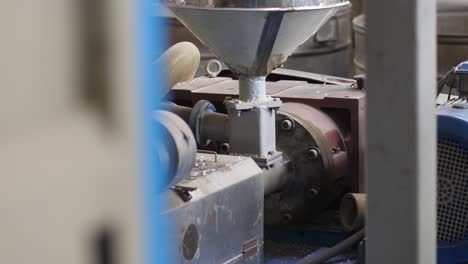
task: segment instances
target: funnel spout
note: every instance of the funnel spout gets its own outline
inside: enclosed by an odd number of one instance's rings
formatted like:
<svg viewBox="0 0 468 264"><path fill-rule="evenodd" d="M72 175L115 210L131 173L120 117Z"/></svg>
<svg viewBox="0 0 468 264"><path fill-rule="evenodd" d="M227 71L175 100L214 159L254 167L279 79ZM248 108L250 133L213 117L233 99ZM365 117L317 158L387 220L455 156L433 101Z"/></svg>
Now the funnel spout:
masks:
<svg viewBox="0 0 468 264"><path fill-rule="evenodd" d="M266 99L266 82L265 84L266 76L240 76L239 79L239 99L246 102L259 101Z"/></svg>

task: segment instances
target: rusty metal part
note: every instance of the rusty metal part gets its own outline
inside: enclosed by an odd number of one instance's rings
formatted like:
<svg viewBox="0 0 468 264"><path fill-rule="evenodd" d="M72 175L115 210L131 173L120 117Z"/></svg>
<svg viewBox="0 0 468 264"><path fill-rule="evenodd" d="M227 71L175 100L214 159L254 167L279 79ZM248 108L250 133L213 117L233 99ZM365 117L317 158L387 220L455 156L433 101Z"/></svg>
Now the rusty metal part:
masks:
<svg viewBox="0 0 468 264"><path fill-rule="evenodd" d="M307 150L306 154L307 158L310 158L310 149L315 153L313 161L320 157L331 177L336 178L342 177L345 173L347 168L347 164L346 145L339 129L336 123L327 115L323 112L313 107L297 103L286 103L280 110L278 114L281 116L286 116L294 119L296 124L301 125L305 128L317 145ZM283 144L289 144L286 140Z"/></svg>
<svg viewBox="0 0 468 264"><path fill-rule="evenodd" d="M298 102L311 106L324 112L332 118L339 128L343 135L348 155L348 163L347 174L345 178L345 183L346 187L349 192L364 192L364 146L365 112L366 107L365 100L365 92L360 89L352 87L353 82L342 82L349 85L328 85L318 84L316 79L308 79L303 76L294 81L286 81L266 82L267 94L271 96L280 98L284 102ZM192 105L200 100L205 99L210 100L216 107L219 112L226 112L223 102L226 97L237 97L238 91L237 81L229 78L219 78L197 78L189 82L182 83L176 86L172 91L172 97L178 103L188 105ZM280 74L275 74L275 78L281 78ZM291 73L287 77L292 79ZM306 81L315 82L313 83L307 83ZM277 120L282 121L279 117Z"/></svg>
<svg viewBox="0 0 468 264"><path fill-rule="evenodd" d="M277 130L277 145L279 150L283 152L283 158L291 163L292 171L288 176L287 182L279 192L265 197L265 224L272 225L298 223L306 223L329 207L331 203L337 199L344 189L344 178L347 166L347 157L346 146L337 126L332 119L322 112L312 107L297 103L285 103L278 113ZM287 131L281 128L281 121L285 119L294 120L295 127ZM284 212L291 216L289 220L284 223Z"/></svg>
<svg viewBox="0 0 468 264"><path fill-rule="evenodd" d="M340 207L340 220L344 229L349 232L356 231L364 227L365 220L367 207L367 201L366 194L362 193L347 193L343 198Z"/></svg>

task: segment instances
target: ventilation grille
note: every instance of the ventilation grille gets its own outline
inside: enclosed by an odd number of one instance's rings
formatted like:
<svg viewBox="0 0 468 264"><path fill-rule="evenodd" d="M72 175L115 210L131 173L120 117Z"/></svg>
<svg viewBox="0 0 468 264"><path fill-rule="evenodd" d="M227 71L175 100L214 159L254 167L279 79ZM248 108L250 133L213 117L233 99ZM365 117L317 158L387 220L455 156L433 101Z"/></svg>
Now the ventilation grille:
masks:
<svg viewBox="0 0 468 264"><path fill-rule="evenodd" d="M446 241L463 240L467 234L468 220L468 151L455 141L444 139L440 139L438 143L438 207L437 211L438 231L438 240Z"/></svg>
<svg viewBox="0 0 468 264"><path fill-rule="evenodd" d="M199 236L197 228L194 224L189 225L189 226L184 233L183 242L183 255L185 259L189 261L193 259L198 249Z"/></svg>

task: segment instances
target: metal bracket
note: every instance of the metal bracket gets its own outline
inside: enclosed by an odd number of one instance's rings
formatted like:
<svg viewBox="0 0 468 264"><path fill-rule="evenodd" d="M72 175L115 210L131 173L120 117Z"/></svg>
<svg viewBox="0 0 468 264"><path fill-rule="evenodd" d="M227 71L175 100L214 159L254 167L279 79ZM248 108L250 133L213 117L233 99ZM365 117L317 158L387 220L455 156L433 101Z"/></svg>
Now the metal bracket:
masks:
<svg viewBox="0 0 468 264"><path fill-rule="evenodd" d="M274 108L278 108L282 105L282 101L278 98L276 98L268 97L268 100L262 101L248 102L237 99L226 98L225 102L224 103L226 107L235 110L240 111L245 110L249 110L255 107L263 107Z"/></svg>
<svg viewBox="0 0 468 264"><path fill-rule="evenodd" d="M184 202L187 202L191 200L192 199L192 195L189 193L196 190L198 188L193 187L179 186L177 185L171 188Z"/></svg>
<svg viewBox="0 0 468 264"><path fill-rule="evenodd" d="M276 151L273 155L267 158L252 157L259 167L264 168L270 167L271 165L282 161L283 159L282 152Z"/></svg>

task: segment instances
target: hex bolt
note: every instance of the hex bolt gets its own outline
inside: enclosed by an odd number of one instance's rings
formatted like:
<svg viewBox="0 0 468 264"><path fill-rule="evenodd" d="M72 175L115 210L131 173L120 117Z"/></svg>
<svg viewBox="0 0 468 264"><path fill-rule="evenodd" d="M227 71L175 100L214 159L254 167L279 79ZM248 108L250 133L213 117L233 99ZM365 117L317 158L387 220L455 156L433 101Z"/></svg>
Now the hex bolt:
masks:
<svg viewBox="0 0 468 264"><path fill-rule="evenodd" d="M319 191L315 188L311 188L307 190L307 194L305 194L309 197L308 198L312 199L316 197L319 193Z"/></svg>
<svg viewBox="0 0 468 264"><path fill-rule="evenodd" d="M320 151L319 149L314 147L314 148L309 149L307 152L307 158L311 160L315 160L320 157Z"/></svg>
<svg viewBox="0 0 468 264"><path fill-rule="evenodd" d="M292 219L292 215L289 213L284 213L283 216L283 220L286 222L290 222Z"/></svg>
<svg viewBox="0 0 468 264"><path fill-rule="evenodd" d="M286 131L291 130L293 128L294 124L292 120L288 118L283 120L282 120L281 124L281 128Z"/></svg>

